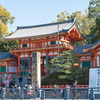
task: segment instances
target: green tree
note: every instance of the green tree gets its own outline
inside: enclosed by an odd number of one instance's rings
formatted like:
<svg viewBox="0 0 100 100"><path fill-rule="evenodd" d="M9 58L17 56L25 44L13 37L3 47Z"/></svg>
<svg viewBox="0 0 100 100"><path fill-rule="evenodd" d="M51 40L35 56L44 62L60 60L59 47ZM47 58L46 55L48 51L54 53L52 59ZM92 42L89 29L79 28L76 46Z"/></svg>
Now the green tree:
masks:
<svg viewBox="0 0 100 100"><path fill-rule="evenodd" d="M70 73L66 73L66 75L59 75L59 78L62 79L66 79L70 81L78 80L79 79L84 76L84 75L88 70L88 68L80 68L77 66L75 66L69 69Z"/></svg>
<svg viewBox="0 0 100 100"><path fill-rule="evenodd" d="M50 65L50 70L55 71L53 72L58 71L59 72L60 71L61 72L70 73L69 69L74 65L72 64L74 64L79 62L79 58L77 57L76 57L75 53L76 55L75 51L71 50L66 50L68 51L64 51L60 54L61 55L56 57L52 59L51 59L50 63L49 67Z"/></svg>
<svg viewBox="0 0 100 100"><path fill-rule="evenodd" d="M66 79L70 82L76 80L77 80L84 76L85 72L87 72L88 68L79 68L78 66L74 66L75 63L79 63L79 59L76 55L75 51L71 50L66 50L68 51L64 51L60 54L61 55L56 57L52 59L51 58L50 65L49 66L51 71L54 72L64 72L57 77L60 79Z"/></svg>
<svg viewBox="0 0 100 100"><path fill-rule="evenodd" d="M15 18L11 16L10 12L8 11L6 10L8 9L3 8L0 4L0 41L3 40L3 36L6 35L4 36L9 35L8 32L8 26L6 25L10 24L8 23L13 24Z"/></svg>
<svg viewBox="0 0 100 100"><path fill-rule="evenodd" d="M0 43L0 52L6 52L10 51L10 48L18 48L18 41L16 40L10 41L6 41L2 40ZM13 32L12 31L9 35L9 36L15 33Z"/></svg>
<svg viewBox="0 0 100 100"><path fill-rule="evenodd" d="M57 15L58 19L58 22L66 20L75 19L82 34L85 36L89 34L90 34L91 30L90 30L93 25L95 25L95 23L94 19L90 18L89 19L88 12L89 11L85 10L85 14L83 15L81 11L77 11L72 13L73 14L69 14L67 11L61 12L62 13ZM87 44L88 42L87 38L86 40L83 40L85 41L74 43L77 44Z"/></svg>
<svg viewBox="0 0 100 100"><path fill-rule="evenodd" d="M100 13L100 0L90 0L88 9L89 11L89 17L92 18L96 18Z"/></svg>
<svg viewBox="0 0 100 100"><path fill-rule="evenodd" d="M94 37L96 38L92 39L92 43L94 43L100 39L100 0L90 0L89 6L88 11L89 9L89 18L90 18L94 19L96 24L92 26L90 34L96 36Z"/></svg>
<svg viewBox="0 0 100 100"><path fill-rule="evenodd" d="M100 14L96 19L96 25L94 25L91 29L91 33L90 34L95 36L96 37L92 39L92 43L93 43L97 42L100 38Z"/></svg>
<svg viewBox="0 0 100 100"><path fill-rule="evenodd" d="M14 40L15 41L1 41L0 44L0 52L6 52L10 51L10 48L18 48L18 41Z"/></svg>

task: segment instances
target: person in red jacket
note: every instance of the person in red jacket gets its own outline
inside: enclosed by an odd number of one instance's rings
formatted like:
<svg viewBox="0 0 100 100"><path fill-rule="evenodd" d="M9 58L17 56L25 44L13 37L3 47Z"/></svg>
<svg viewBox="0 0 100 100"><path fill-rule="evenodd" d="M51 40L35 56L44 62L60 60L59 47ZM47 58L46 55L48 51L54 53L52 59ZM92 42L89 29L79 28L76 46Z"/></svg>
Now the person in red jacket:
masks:
<svg viewBox="0 0 100 100"><path fill-rule="evenodd" d="M62 89L62 96L64 99L64 93L65 89L64 88L66 88L66 87L65 83L62 88L64 89Z"/></svg>
<svg viewBox="0 0 100 100"><path fill-rule="evenodd" d="M0 85L3 89L4 85L3 81L1 81Z"/></svg>

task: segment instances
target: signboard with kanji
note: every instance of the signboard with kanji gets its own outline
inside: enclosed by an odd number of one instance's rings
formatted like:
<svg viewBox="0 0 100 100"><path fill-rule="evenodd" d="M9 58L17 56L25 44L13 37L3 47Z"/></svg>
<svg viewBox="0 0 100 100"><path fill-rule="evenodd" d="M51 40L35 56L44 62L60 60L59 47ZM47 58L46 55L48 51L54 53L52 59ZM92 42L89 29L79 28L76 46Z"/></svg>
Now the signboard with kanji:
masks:
<svg viewBox="0 0 100 100"><path fill-rule="evenodd" d="M100 87L100 68L90 68L89 73L89 87L91 88ZM94 93L96 94L100 93L100 89L95 89Z"/></svg>

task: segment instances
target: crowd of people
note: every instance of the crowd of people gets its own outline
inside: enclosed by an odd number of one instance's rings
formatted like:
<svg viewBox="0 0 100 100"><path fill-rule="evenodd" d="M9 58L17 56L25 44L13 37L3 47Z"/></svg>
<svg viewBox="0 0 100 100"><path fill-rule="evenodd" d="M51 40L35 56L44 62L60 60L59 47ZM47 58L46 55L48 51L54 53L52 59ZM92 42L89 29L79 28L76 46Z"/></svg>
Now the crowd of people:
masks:
<svg viewBox="0 0 100 100"><path fill-rule="evenodd" d="M4 91L7 96L7 93L10 97L17 96L20 90L20 89L24 89L24 94L26 98L31 96L33 92L32 91L32 86L29 84L25 84L25 86L23 86L23 78L24 77L20 76L17 81L19 81L18 84L18 85L17 87L16 80L15 78L10 78L12 77L8 76L6 78L5 84L3 81L3 77L5 76L1 75L0 80L0 93L1 95L1 91L2 89L6 90ZM36 81L35 88L34 92L35 90L35 97L38 98L40 97L39 86L38 81ZM31 78L31 75L29 75L29 78Z"/></svg>
<svg viewBox="0 0 100 100"><path fill-rule="evenodd" d="M14 77L12 80L10 76L7 76L5 83L2 81L3 77L3 75L1 75L0 80L0 89L4 88L7 90L5 92L7 93L5 94L10 93L11 98L12 96L17 94L17 91L18 87L16 85L16 81ZM68 84L64 84L62 88L60 92L61 93L63 98L65 97L65 90L67 90L67 97L70 98L70 94L71 94L73 98L71 99L74 100L77 96L77 81L75 81L72 86L71 88ZM24 89L27 89L26 94L28 96L32 95L32 86L30 85L26 85L25 84ZM35 88L36 99L37 98L41 97L40 96L40 93L38 81L36 81ZM57 97L58 90L59 90L61 89L58 89L58 87L55 83L54 88L54 90L52 95L53 97ZM22 88L23 88L22 83L23 77L20 76L19 79L19 89ZM30 76L31 78L31 75Z"/></svg>
<svg viewBox="0 0 100 100"><path fill-rule="evenodd" d="M65 96L65 89L66 91L67 89L67 94L66 94L68 97L69 99L70 97L70 93L72 96L71 95L72 99L73 100L77 97L77 99L79 99L79 95L77 95L77 80L75 80L75 81L72 86L71 88L68 84L64 84L60 92L62 94L62 98L66 97ZM57 85L55 83L54 87L54 91L52 95L53 97L57 97L57 94L58 90L59 90Z"/></svg>

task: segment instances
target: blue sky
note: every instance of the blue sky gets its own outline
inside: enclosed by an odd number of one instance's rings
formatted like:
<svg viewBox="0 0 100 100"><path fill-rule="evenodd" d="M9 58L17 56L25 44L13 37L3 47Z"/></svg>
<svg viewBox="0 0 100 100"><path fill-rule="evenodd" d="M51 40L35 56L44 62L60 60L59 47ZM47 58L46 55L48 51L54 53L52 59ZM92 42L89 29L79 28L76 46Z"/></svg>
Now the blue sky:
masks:
<svg viewBox="0 0 100 100"><path fill-rule="evenodd" d="M9 32L11 31L15 31L17 28L17 26L26 26L42 24L51 23L53 21L57 21L57 14L61 14L59 13L62 12L66 10L71 14L73 12L78 11L82 11L84 14L85 9L88 9L89 1L91 0L0 0L0 5L2 5L2 7L7 9L11 14L11 15L15 17L15 19L14 23L10 26L9 27Z"/></svg>

